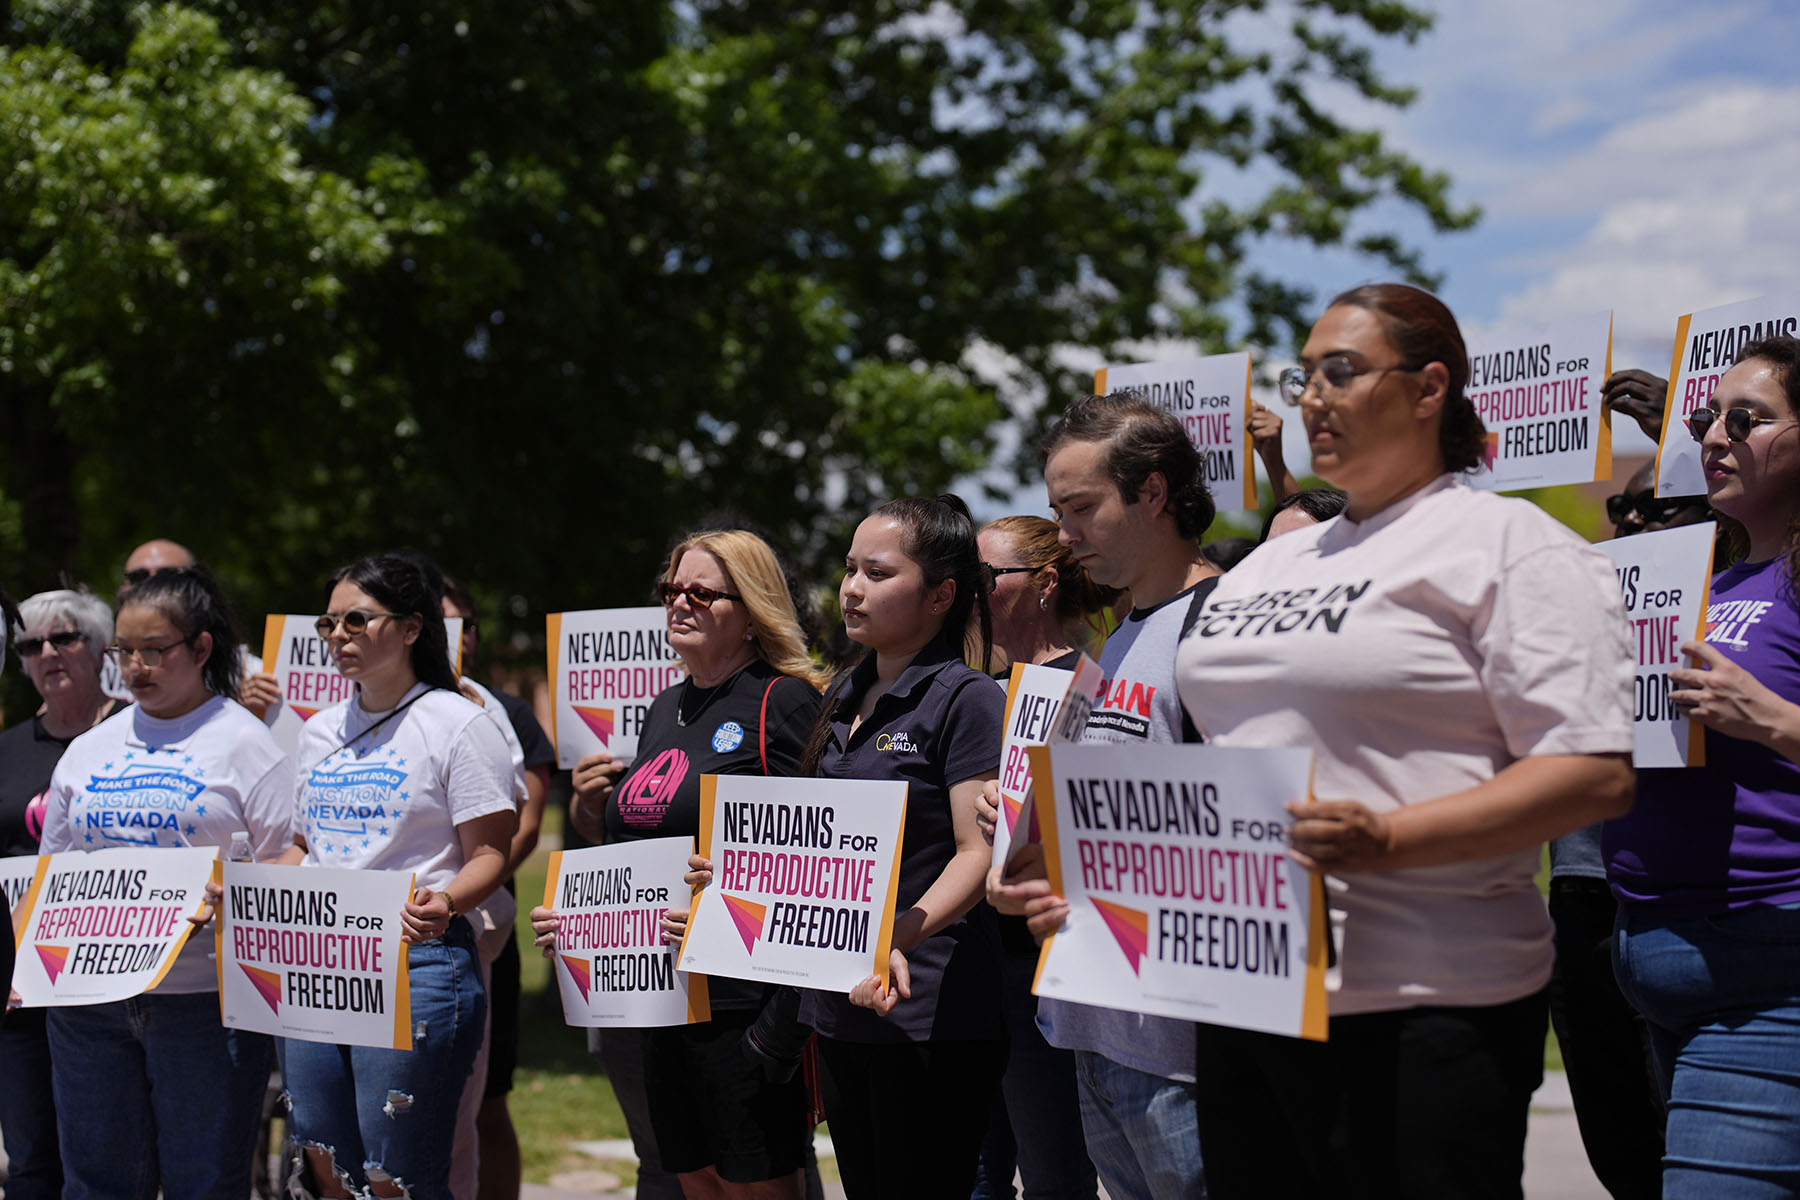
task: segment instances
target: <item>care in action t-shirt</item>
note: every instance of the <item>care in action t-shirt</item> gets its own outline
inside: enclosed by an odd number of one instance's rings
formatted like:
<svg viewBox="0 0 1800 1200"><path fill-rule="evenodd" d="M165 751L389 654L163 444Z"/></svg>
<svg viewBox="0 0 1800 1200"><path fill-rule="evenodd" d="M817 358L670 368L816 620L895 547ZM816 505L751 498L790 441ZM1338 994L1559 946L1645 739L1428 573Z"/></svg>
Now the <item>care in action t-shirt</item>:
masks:
<svg viewBox="0 0 1800 1200"><path fill-rule="evenodd" d="M465 864L456 826L488 814L515 810L513 757L494 722L482 709L453 691L416 684L393 709L371 713L361 708L360 693L305 722L297 752L298 827L308 846L307 863L331 867L415 872L415 886L440 891Z"/></svg>
<svg viewBox="0 0 1800 1200"><path fill-rule="evenodd" d="M234 832L247 832L258 859L273 858L292 842L292 765L264 724L238 703L215 695L181 717L160 720L133 706L75 739L57 764L48 795L41 848L44 853L129 847L229 847ZM157 991L168 995L217 990L212 936L203 931L189 939Z"/></svg>
<svg viewBox="0 0 1800 1200"><path fill-rule="evenodd" d="M1524 756L1631 753L1634 666L1616 577L1609 560L1529 502L1474 491L1447 475L1360 523L1341 517L1273 539L1223 578L1177 655L1181 694L1195 723L1221 746L1308 747L1315 752L1315 796L1321 800L1356 800L1379 813L1475 787ZM1436 867L1326 877L1340 961L1328 976L1333 1016L1435 1004L1490 1005L1521 998L1545 986L1551 966L1550 922L1533 880L1540 852L1534 847L1491 858Z"/></svg>

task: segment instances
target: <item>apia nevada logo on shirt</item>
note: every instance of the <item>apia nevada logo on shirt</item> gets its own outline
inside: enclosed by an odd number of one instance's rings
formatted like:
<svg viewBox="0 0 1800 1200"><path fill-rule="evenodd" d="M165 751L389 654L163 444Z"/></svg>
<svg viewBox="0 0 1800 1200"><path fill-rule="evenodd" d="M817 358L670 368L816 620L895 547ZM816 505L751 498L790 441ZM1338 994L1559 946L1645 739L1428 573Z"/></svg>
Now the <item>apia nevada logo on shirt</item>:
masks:
<svg viewBox="0 0 1800 1200"><path fill-rule="evenodd" d="M890 733L882 733L876 738L874 747L877 752L891 752L903 754L917 754L920 748L910 738L909 732L903 731Z"/></svg>

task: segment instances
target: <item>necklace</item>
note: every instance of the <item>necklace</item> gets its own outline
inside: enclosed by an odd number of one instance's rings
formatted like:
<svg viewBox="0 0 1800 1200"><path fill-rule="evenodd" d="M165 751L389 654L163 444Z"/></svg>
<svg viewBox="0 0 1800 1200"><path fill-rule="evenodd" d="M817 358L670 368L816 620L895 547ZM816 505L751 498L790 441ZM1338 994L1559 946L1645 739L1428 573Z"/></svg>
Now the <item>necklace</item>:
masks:
<svg viewBox="0 0 1800 1200"><path fill-rule="evenodd" d="M747 662L710 689L695 689L690 675L683 679L681 695L678 697L676 714L678 727L685 727L702 714L716 696L743 672L751 664ZM706 694L692 714L684 714L683 709L691 690L704 690Z"/></svg>

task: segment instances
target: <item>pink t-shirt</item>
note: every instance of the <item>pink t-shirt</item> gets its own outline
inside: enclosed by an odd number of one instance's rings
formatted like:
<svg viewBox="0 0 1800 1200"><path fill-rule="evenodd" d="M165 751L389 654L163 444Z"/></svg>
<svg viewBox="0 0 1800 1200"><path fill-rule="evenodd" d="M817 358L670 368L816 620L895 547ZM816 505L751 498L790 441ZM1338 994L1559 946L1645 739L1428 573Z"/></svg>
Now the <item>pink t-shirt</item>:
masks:
<svg viewBox="0 0 1800 1200"><path fill-rule="evenodd" d="M1633 666L1619 590L1609 561L1529 502L1474 491L1447 475L1360 524L1341 517L1272 540L1223 578L1176 658L1180 693L1197 727L1222 746L1309 746L1316 754L1314 793L1318 799L1357 799L1378 812L1433 799L1483 782L1517 759L1529 756L1631 752ZM1489 1006L1526 996L1546 985L1551 967L1550 921L1532 879L1540 856L1535 848L1474 862L1327 878L1339 961L1328 980L1334 1016L1438 1004Z"/></svg>

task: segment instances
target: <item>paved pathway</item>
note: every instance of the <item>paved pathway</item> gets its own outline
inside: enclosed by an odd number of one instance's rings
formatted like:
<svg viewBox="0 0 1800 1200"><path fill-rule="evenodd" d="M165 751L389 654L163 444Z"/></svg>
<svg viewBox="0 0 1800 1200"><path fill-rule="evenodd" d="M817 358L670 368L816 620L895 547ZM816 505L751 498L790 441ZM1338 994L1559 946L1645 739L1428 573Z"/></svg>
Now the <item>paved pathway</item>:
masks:
<svg viewBox="0 0 1800 1200"><path fill-rule="evenodd" d="M1529 1120L1524 1185L1526 1200L1609 1200L1587 1163L1576 1125L1565 1077L1559 1072L1547 1072L1544 1085L1534 1098ZM596 1168L557 1176L550 1185L525 1185L522 1200L618 1200L632 1195L632 1191L620 1189L618 1177L605 1171L607 1161L632 1159L629 1141L583 1143L580 1148L595 1156ZM837 1184L826 1185L827 1200L842 1200L843 1192ZM830 1155L829 1139L819 1138L818 1151L822 1157Z"/></svg>

